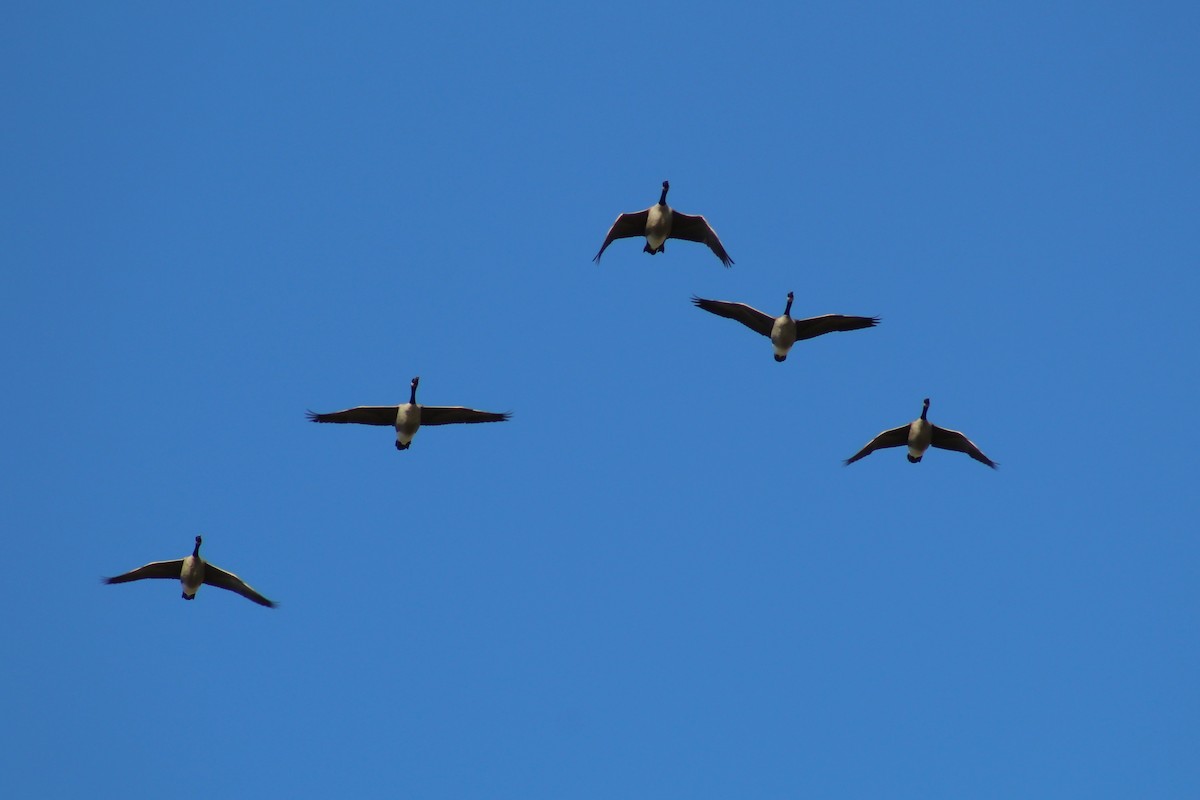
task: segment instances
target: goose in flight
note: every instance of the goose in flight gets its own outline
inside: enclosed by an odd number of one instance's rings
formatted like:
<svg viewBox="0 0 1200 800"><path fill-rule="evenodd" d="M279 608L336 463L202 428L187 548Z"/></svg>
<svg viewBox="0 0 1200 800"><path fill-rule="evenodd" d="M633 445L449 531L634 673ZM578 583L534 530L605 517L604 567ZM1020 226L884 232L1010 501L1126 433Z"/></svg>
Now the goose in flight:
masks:
<svg viewBox="0 0 1200 800"><path fill-rule="evenodd" d="M893 429L881 432L857 453L845 461L846 466L863 458L878 449L908 445L908 462L915 463L920 462L926 450L930 447L957 451L965 453L974 459L994 469L998 464L989 458L961 432L938 427L926 420L930 401L927 397L923 402L923 407L920 417L912 422Z"/></svg>
<svg viewBox="0 0 1200 800"><path fill-rule="evenodd" d="M416 403L416 394L420 376L412 378L409 403L389 406L360 406L340 411L323 414L307 411L309 421L321 423L352 423L395 427L396 433L395 447L399 450L408 449L419 427L443 424L496 422L508 420L512 414L482 411L463 407L425 406Z"/></svg>
<svg viewBox="0 0 1200 800"><path fill-rule="evenodd" d="M199 553L203 537L196 535L193 553L182 559L153 562L121 575L104 579L106 584L116 584L145 579L178 579L182 585L182 598L192 600L203 583L234 592L256 603L273 609L277 604L259 593L237 576L205 561Z"/></svg>
<svg viewBox="0 0 1200 800"><path fill-rule="evenodd" d="M774 346L774 357L777 362L785 361L789 351L795 342L834 332L857 330L875 326L879 321L879 317L851 316L832 314L803 319L795 319L790 316L794 294L788 291L785 311L781 316L775 318L746 304L693 297L692 302L698 307L716 315L738 321L747 327L769 338Z"/></svg>
<svg viewBox="0 0 1200 800"><path fill-rule="evenodd" d="M609 230L603 244L593 260L598 263L604 250L616 239L642 236L646 238L645 252L652 254L665 251L664 243L669 238L682 239L706 244L727 268L734 263L725 250L716 233L703 216L683 214L670 208L666 203L669 181L663 181L659 203L645 210L620 214Z"/></svg>

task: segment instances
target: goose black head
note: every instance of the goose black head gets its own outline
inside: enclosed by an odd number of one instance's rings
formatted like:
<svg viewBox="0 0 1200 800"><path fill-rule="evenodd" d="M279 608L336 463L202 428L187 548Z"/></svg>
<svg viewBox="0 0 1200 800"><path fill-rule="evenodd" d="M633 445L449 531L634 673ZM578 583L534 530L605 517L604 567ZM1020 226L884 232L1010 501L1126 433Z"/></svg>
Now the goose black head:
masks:
<svg viewBox="0 0 1200 800"><path fill-rule="evenodd" d="M787 300L784 315L790 315L790 311L793 303L794 297L794 293L790 290L787 294Z"/></svg>
<svg viewBox="0 0 1200 800"><path fill-rule="evenodd" d="M195 544L193 554L194 556L198 556L198 552L202 542L202 535L195 535Z"/></svg>
<svg viewBox="0 0 1200 800"><path fill-rule="evenodd" d="M925 420L930 403L930 399L926 397L923 401L923 408L920 419Z"/></svg>
<svg viewBox="0 0 1200 800"><path fill-rule="evenodd" d="M410 399L409 403L415 403L416 399L415 398L420 378L417 376L412 379L411 384Z"/></svg>
<svg viewBox="0 0 1200 800"><path fill-rule="evenodd" d="M664 180L662 184L662 190L660 198L659 204L665 205L666 201L667 194L670 187L669 182L670 181Z"/></svg>

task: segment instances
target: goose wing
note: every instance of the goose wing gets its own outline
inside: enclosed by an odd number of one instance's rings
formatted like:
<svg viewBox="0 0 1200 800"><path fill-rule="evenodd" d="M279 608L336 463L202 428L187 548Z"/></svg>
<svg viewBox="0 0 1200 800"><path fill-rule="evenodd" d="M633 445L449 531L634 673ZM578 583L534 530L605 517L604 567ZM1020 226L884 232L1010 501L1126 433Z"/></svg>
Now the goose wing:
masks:
<svg viewBox="0 0 1200 800"><path fill-rule="evenodd" d="M645 235L649 209L639 211L620 214L609 230L605 239L600 249L594 257L592 261L599 262L601 255L611 242L617 239L641 236Z"/></svg>
<svg viewBox="0 0 1200 800"><path fill-rule="evenodd" d="M703 216L684 214L674 210L669 238L682 239L706 244L721 261L725 267L731 266L734 262L728 255L716 233Z"/></svg>
<svg viewBox="0 0 1200 800"><path fill-rule="evenodd" d="M496 422L508 420L512 414L508 412L499 413L483 411L464 407L421 406L421 426L461 423L473 423Z"/></svg>
<svg viewBox="0 0 1200 800"><path fill-rule="evenodd" d="M203 583L234 592L254 602L267 607L274 608L276 603L266 598L247 584L236 575L206 562L205 565Z"/></svg>
<svg viewBox="0 0 1200 800"><path fill-rule="evenodd" d="M765 336L770 337L775 319L767 314L745 304L715 300L710 300L693 296L692 301L696 306L713 314L738 321L747 327Z"/></svg>
<svg viewBox="0 0 1200 800"><path fill-rule="evenodd" d="M879 321L879 317L850 316L835 314L828 314L822 316L794 320L797 340L807 339L833 332L851 331L875 326Z"/></svg>
<svg viewBox="0 0 1200 800"><path fill-rule="evenodd" d="M843 462L848 465L868 455L878 449L907 445L910 427L910 423L880 433L863 447L860 451Z"/></svg>
<svg viewBox="0 0 1200 800"><path fill-rule="evenodd" d="M351 423L394 426L396 422L398 413L398 406L361 406L340 411L323 414L307 411L307 416L310 421L320 423Z"/></svg>
<svg viewBox="0 0 1200 800"><path fill-rule="evenodd" d="M932 424L931 439L931 445L938 448L962 452L974 459L994 469L997 468L997 463L988 458L982 451L961 432L942 428Z"/></svg>
<svg viewBox="0 0 1200 800"><path fill-rule="evenodd" d="M145 579L180 579L182 571L183 559L153 562L118 576L103 579L106 584L115 584Z"/></svg>

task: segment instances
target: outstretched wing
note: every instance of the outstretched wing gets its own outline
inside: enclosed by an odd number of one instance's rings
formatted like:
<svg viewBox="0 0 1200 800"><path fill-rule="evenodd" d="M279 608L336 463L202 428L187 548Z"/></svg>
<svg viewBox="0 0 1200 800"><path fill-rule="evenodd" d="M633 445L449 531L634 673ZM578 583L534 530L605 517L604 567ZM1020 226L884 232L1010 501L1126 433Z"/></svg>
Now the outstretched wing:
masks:
<svg viewBox="0 0 1200 800"><path fill-rule="evenodd" d="M706 244L721 261L725 267L731 266L734 262L728 255L716 233L703 216L684 214L673 210L671 227L669 238L682 239Z"/></svg>
<svg viewBox="0 0 1200 800"><path fill-rule="evenodd" d="M340 411L323 414L307 411L307 416L310 421L321 423L350 423L394 426L396 422L398 413L398 406L361 406Z"/></svg>
<svg viewBox="0 0 1200 800"><path fill-rule="evenodd" d="M180 579L182 571L183 559L153 562L118 576L103 579L106 584L115 584L145 579Z"/></svg>
<svg viewBox="0 0 1200 800"><path fill-rule="evenodd" d="M931 446L938 448L962 452L974 459L994 469L997 468L997 463L988 458L982 451L961 432L942 428L932 424L932 431Z"/></svg>
<svg viewBox="0 0 1200 800"><path fill-rule="evenodd" d="M461 423L473 423L496 422L508 420L512 414L508 412L500 413L483 411L464 407L421 406L421 426Z"/></svg>
<svg viewBox="0 0 1200 800"><path fill-rule="evenodd" d="M812 338L829 333L856 330L875 326L879 321L879 317L850 316L835 314L829 314L817 317L794 320L796 329L796 339L800 340Z"/></svg>
<svg viewBox="0 0 1200 800"><path fill-rule="evenodd" d="M735 320L740 322L749 328L767 337L771 335L774 319L770 316L745 304L724 301L710 300L693 296L692 301L697 307L719 316Z"/></svg>
<svg viewBox="0 0 1200 800"><path fill-rule="evenodd" d="M896 428L884 431L879 434L862 448L858 453L845 460L844 464L848 465L870 454L878 449L907 445L911 422Z"/></svg>
<svg viewBox="0 0 1200 800"><path fill-rule="evenodd" d="M234 592L254 602L267 607L274 608L276 603L266 598L247 584L235 574L226 571L210 563L205 562L204 576L203 583Z"/></svg>
<svg viewBox="0 0 1200 800"><path fill-rule="evenodd" d="M622 213L611 226L603 243L598 253L594 256L593 261L599 262L601 255L611 242L617 239L633 237L645 235L649 209L636 212Z"/></svg>

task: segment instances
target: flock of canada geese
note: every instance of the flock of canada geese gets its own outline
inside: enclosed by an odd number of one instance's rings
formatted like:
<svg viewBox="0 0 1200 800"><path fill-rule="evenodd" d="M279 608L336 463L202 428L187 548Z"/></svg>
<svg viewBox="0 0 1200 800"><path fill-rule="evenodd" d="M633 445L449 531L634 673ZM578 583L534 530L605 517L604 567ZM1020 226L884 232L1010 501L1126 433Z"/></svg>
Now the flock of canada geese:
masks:
<svg viewBox="0 0 1200 800"><path fill-rule="evenodd" d="M880 318L831 314L803 319L792 318L793 292L788 292L783 314L775 317L742 303L693 297L692 302L700 309L733 320L770 339L776 362L783 362L794 343L830 333L865 329L877 325ZM319 423L348 423L394 427L396 449L408 450L420 426L507 421L512 415L457 406L432 406L417 404L418 377L412 378L408 403L388 406L360 406L329 413L308 412L309 420ZM647 209L618 215L593 260L598 262L606 248L616 239L645 237L644 253L664 253L666 239L679 239L706 244L726 268L734 264L717 235L703 216L684 214L667 206L669 182L664 180L659 201ZM262 606L277 606L236 575L205 561L199 554L202 538L197 534L192 554L181 559L153 562L115 577L104 579L107 585L154 578L180 580L183 599L193 600L200 587L205 584L235 592ZM925 398L918 419L880 433L844 462L847 466L879 449L908 446L907 458L910 463L918 463L930 447L961 452L994 469L997 465L961 432L939 427L926 419L931 400Z"/></svg>

